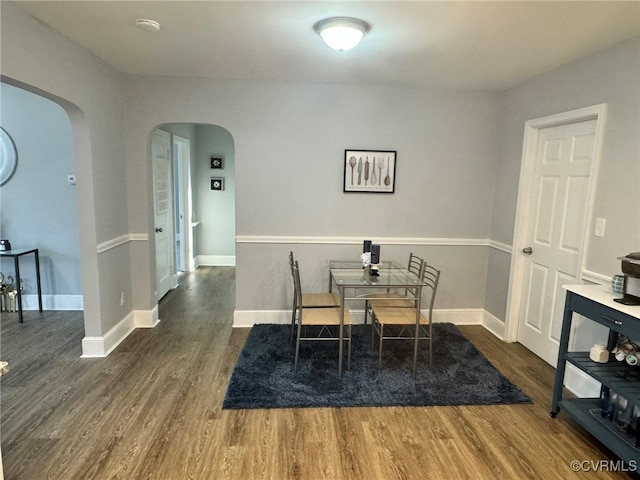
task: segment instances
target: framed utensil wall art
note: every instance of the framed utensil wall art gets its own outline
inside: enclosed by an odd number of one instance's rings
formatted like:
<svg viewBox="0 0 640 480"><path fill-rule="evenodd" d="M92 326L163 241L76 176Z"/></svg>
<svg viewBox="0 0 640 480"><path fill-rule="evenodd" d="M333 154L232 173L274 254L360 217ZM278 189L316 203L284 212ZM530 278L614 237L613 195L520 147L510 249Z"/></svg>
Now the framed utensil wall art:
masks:
<svg viewBox="0 0 640 480"><path fill-rule="evenodd" d="M395 187L395 181L396 163L397 151L351 150L345 150L344 167L343 190L345 192L384 193L394 193Z"/></svg>

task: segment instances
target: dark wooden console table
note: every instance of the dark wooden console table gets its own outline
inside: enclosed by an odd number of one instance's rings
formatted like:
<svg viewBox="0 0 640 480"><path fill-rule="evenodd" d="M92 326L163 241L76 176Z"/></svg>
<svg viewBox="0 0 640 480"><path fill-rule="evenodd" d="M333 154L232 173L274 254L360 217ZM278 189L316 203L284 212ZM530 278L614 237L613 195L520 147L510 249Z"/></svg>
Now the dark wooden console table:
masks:
<svg viewBox="0 0 640 480"><path fill-rule="evenodd" d="M569 351L569 342L573 313L578 314L609 329L608 343L607 347L610 352L615 345L619 334L623 335L635 340L640 339L640 306L627 306L614 301L615 296L608 287L597 285L569 285L564 287L567 291L551 410L551 416L556 417L562 407L566 413L625 462L634 465L640 464L640 448L612 422L601 421L599 398L568 398L563 396L563 388L566 365L570 364L597 381L601 384L601 393L613 390L635 405L640 405L640 380L637 372L640 367L629 367L623 362L618 362L611 354L608 363L597 363L591 360L588 351Z"/></svg>
<svg viewBox="0 0 640 480"><path fill-rule="evenodd" d="M17 300L18 308L19 322L23 323L23 317L22 294L20 290L20 278L19 258L24 255L33 254L35 258L35 263L37 286L37 291L39 307L39 312L43 311L42 303L41 284L40 274L39 253L38 249L17 249L13 249L4 251L0 251L0 257L10 257L14 259L14 264L16 279Z"/></svg>

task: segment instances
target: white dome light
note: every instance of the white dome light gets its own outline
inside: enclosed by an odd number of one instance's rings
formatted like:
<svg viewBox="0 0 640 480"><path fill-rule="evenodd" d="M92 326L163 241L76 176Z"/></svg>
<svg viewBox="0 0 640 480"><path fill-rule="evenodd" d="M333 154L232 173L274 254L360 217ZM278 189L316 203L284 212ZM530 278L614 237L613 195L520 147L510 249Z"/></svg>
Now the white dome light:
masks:
<svg viewBox="0 0 640 480"><path fill-rule="evenodd" d="M156 32L160 30L160 24L156 21L149 19L137 19L133 22L135 26L142 30Z"/></svg>
<svg viewBox="0 0 640 480"><path fill-rule="evenodd" d="M320 35L327 45L336 50L342 51L351 49L356 46L369 30L369 25L365 22L356 18L342 17L334 17L318 21L314 27L317 33Z"/></svg>

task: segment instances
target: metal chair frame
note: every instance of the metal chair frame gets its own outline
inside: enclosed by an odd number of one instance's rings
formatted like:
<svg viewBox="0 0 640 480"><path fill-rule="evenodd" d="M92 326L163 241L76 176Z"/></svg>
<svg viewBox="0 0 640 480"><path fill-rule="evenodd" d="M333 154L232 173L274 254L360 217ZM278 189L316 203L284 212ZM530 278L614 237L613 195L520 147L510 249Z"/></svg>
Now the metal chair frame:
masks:
<svg viewBox="0 0 640 480"><path fill-rule="evenodd" d="M372 348L374 348L376 333L379 339L378 354L378 368L381 369L383 340L415 340L416 330L416 315L415 308L373 305L372 310L373 323L372 328ZM423 296L425 291L430 293L427 315L420 313L420 323L418 327L418 340L428 340L429 346L429 366L433 366L432 341L433 308L441 271L425 263L422 268L421 278L426 284L423 288ZM414 354L413 368L416 372L417 354Z"/></svg>
<svg viewBox="0 0 640 480"><path fill-rule="evenodd" d="M293 283L293 292L291 322L290 342L293 343L296 318L296 306L298 302L298 298L303 303L303 307L308 308L333 308L339 306L339 301L336 300L335 295L328 293L317 293L305 294L303 295L296 285L295 279L293 276L293 270L297 262L292 251L289 252L289 263L291 271Z"/></svg>
<svg viewBox="0 0 640 480"><path fill-rule="evenodd" d="M416 290L412 289L404 289L404 296L400 293L373 294L368 296L365 305L364 323L367 324L367 320L368 314L373 315L372 309L373 305L384 306L411 307L415 304ZM411 252L408 259L407 270L419 277L422 275L423 267L426 264L424 260ZM383 298L375 298L377 297L385 297Z"/></svg>
<svg viewBox="0 0 640 480"><path fill-rule="evenodd" d="M300 342L305 341L339 341L339 335L334 335L331 331L332 327L339 328L340 324L340 307L313 308L304 306L302 302L302 294L298 262L294 261L292 268L292 274L294 279L295 289L298 293L293 295L296 301L294 312L294 320L297 327L294 367L294 371L297 371ZM343 337L343 341L348 342L347 355L347 369L350 369L351 357L351 327L352 321L349 312L345 310L344 321L344 327L347 333ZM309 326L319 327L319 331L313 337L302 336L302 329ZM305 323L305 316L314 318L309 323Z"/></svg>

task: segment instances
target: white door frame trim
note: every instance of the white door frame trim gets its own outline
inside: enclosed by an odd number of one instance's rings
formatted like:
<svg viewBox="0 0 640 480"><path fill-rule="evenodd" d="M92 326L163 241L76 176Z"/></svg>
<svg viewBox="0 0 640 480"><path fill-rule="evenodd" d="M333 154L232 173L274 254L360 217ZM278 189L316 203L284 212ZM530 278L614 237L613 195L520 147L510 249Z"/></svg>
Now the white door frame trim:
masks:
<svg viewBox="0 0 640 480"><path fill-rule="evenodd" d="M578 282L581 278L588 247L589 234L592 230L592 217L595 187L601 155L607 106L605 103L531 120L525 122L521 166L514 228L512 254L510 268L510 276L505 323L505 341L512 342L517 341L520 310L522 295L525 257L521 253L527 240L530 210L533 193L533 187L532 180L535 174L535 161L540 130L545 128L589 120L596 120L596 127L594 153L589 190L589 204L586 212L587 220L583 235L578 276Z"/></svg>
<svg viewBox="0 0 640 480"><path fill-rule="evenodd" d="M173 144L178 144L181 149L185 150L188 157L186 164L183 157L173 159L174 162L181 160L178 165L179 175L179 192L174 192L174 196L178 196L181 204L184 209L183 214L183 218L179 219L181 226L182 234L181 251L176 253L184 257L185 265L183 265L185 271L190 272L194 270L194 264L193 245L191 220L192 216L192 208L190 180L191 175L190 166L190 140L174 134L172 136ZM179 217L180 212L175 212L174 216Z"/></svg>

